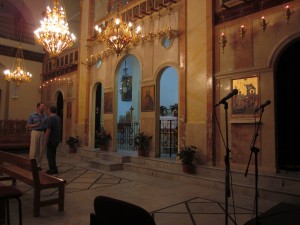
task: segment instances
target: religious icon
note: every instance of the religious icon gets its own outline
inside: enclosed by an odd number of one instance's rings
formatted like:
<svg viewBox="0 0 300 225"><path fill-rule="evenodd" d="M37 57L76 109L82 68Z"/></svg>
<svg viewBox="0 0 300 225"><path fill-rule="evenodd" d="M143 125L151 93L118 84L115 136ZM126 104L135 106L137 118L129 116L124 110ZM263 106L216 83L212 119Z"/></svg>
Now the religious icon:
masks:
<svg viewBox="0 0 300 225"><path fill-rule="evenodd" d="M248 115L246 114L252 115L259 103L258 77L256 76L253 77L250 77L232 80L232 88L238 90L238 94L237 95L233 97L232 104L232 114L235 115Z"/></svg>
<svg viewBox="0 0 300 225"><path fill-rule="evenodd" d="M153 84L152 86L142 87L142 103L141 105L142 111L153 111L155 109L155 105L154 96L155 87Z"/></svg>

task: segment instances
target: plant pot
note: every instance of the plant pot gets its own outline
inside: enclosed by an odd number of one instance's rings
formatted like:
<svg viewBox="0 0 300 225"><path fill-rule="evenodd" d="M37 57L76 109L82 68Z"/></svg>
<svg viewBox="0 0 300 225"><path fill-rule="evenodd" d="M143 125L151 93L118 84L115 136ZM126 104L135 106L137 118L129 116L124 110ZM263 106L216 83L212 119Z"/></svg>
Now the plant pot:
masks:
<svg viewBox="0 0 300 225"><path fill-rule="evenodd" d="M108 151L108 146L110 145L106 144L100 144L100 151Z"/></svg>
<svg viewBox="0 0 300 225"><path fill-rule="evenodd" d="M145 156L146 152L145 153L145 149L140 149L139 147L138 152L138 156Z"/></svg>
<svg viewBox="0 0 300 225"><path fill-rule="evenodd" d="M195 173L194 166L191 164L182 164L183 171L184 173L188 173L192 174Z"/></svg>
<svg viewBox="0 0 300 225"><path fill-rule="evenodd" d="M69 147L69 152L72 153L76 153L77 152L77 148L75 147Z"/></svg>

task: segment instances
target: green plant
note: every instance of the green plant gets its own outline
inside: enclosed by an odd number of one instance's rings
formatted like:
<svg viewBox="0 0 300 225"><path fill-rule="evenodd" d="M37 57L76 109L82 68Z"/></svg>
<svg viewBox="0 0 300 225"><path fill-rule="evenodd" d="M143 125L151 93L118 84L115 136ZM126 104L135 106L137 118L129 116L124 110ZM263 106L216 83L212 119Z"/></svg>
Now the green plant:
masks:
<svg viewBox="0 0 300 225"><path fill-rule="evenodd" d="M178 111L178 104L176 103L172 105L171 104L169 108L171 111L172 113L174 110Z"/></svg>
<svg viewBox="0 0 300 225"><path fill-rule="evenodd" d="M167 107L166 107L162 105L160 107L160 115L162 116L166 115L168 111Z"/></svg>
<svg viewBox="0 0 300 225"><path fill-rule="evenodd" d="M66 143L68 146L73 148L78 146L79 142L79 137L77 136L71 136L66 139Z"/></svg>
<svg viewBox="0 0 300 225"><path fill-rule="evenodd" d="M187 164L192 165L196 155L196 147L194 146L186 146L180 150L177 154L177 155L181 161L182 163L183 164Z"/></svg>
<svg viewBox="0 0 300 225"><path fill-rule="evenodd" d="M96 146L99 147L101 145L108 145L109 141L113 139L112 138L110 134L111 133L106 133L106 132L103 126L102 128L101 126L100 131L96 131Z"/></svg>
<svg viewBox="0 0 300 225"><path fill-rule="evenodd" d="M153 137L148 135L144 132L140 132L136 134L135 133L134 140L134 145L139 148L142 149L146 150L148 147L152 138Z"/></svg>

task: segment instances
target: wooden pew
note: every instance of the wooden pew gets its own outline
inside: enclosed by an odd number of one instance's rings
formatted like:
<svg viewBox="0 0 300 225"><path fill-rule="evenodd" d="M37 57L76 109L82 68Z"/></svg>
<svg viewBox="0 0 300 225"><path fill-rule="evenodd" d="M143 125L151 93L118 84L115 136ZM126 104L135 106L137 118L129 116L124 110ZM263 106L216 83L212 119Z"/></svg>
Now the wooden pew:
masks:
<svg viewBox="0 0 300 225"><path fill-rule="evenodd" d="M30 147L30 132L26 129L26 125L27 121L25 120L0 120L0 150L6 150L4 151L15 150L21 150L19 149L28 150Z"/></svg>
<svg viewBox="0 0 300 225"><path fill-rule="evenodd" d="M37 218L40 214L40 208L47 205L58 204L58 211L64 211L64 199L65 185L66 181L57 177L49 175L43 172L39 172L35 159L31 159L14 154L2 151L0 151L0 173L5 174L11 177L27 184L33 187L34 191L33 208L33 216ZM50 199L41 200L41 191L49 188L54 188L58 190L58 195Z"/></svg>

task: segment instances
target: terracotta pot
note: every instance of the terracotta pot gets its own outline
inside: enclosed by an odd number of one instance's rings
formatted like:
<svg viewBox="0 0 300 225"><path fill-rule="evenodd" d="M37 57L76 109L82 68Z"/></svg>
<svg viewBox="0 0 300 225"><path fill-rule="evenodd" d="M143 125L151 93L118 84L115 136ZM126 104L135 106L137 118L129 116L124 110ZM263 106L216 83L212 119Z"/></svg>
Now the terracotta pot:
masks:
<svg viewBox="0 0 300 225"><path fill-rule="evenodd" d="M145 154L145 149L140 149L139 147L138 152L138 156L145 156L146 152Z"/></svg>
<svg viewBox="0 0 300 225"><path fill-rule="evenodd" d="M77 148L75 147L69 147L69 152L72 153L76 153L77 152Z"/></svg>
<svg viewBox="0 0 300 225"><path fill-rule="evenodd" d="M100 144L100 151L108 151L108 144Z"/></svg>
<svg viewBox="0 0 300 225"><path fill-rule="evenodd" d="M191 173L191 174L195 173L194 166L190 164L182 164L183 172L186 173Z"/></svg>

